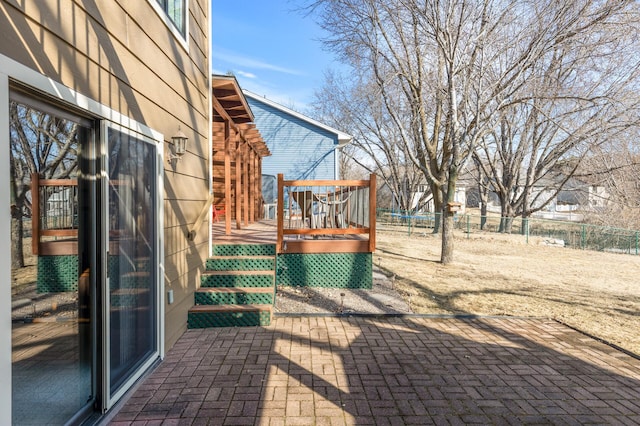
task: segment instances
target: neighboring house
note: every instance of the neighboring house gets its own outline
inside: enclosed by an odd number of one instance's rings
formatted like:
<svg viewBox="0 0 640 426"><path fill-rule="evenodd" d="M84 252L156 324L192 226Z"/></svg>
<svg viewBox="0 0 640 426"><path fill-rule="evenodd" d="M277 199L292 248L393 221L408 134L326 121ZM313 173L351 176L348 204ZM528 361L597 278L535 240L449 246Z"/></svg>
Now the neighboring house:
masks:
<svg viewBox="0 0 640 426"><path fill-rule="evenodd" d="M411 202L411 210L415 213L434 213L433 195L431 194L429 185L425 184L418 184L415 191L409 195ZM456 212L463 215L466 211L465 209L466 203L466 187L457 185L454 197L454 202L460 203L460 209ZM389 188L385 183L377 190L380 192L387 192L387 196L390 200L389 208L393 211L400 210Z"/></svg>
<svg viewBox="0 0 640 426"><path fill-rule="evenodd" d="M564 188L560 191L553 204L556 211L598 211L606 206L610 195L604 186L590 184L580 180L572 178L565 184Z"/></svg>
<svg viewBox="0 0 640 426"><path fill-rule="evenodd" d="M196 283L210 249L209 220L204 221L198 229L191 229L210 194L211 168L210 0L104 0L51 2L0 0L0 131L4 163L0 168L1 240L11 248L16 263L24 252L25 267L12 266L12 259L7 255L0 257L0 310L4 319L0 326L0 424L61 424L99 421L187 329L187 310L192 306ZM67 214L50 203L71 201L68 188L77 187L72 228L40 229L37 215L24 217L24 202L47 185L57 185L56 196L42 191L42 209ZM61 321L43 321L35 312L45 306ZM37 280L39 295L14 292L12 288L26 288ZM172 136L187 140L186 153L175 152ZM39 234L30 239L32 227Z"/></svg>
<svg viewBox="0 0 640 426"><path fill-rule="evenodd" d="M341 152L340 148L352 141L352 136L321 123L315 120L266 98L244 90L244 93L255 118L255 123L271 153L270 157L264 158L262 165L262 173L266 175L275 176L280 173L284 174L285 179L324 180L340 180L339 159Z"/></svg>
<svg viewBox="0 0 640 426"><path fill-rule="evenodd" d="M558 220L579 221L584 219L583 213L599 211L606 206L610 195L604 186L594 185L571 177L564 185L562 189L556 194L556 189L560 182L552 179L543 179L531 189L530 199L535 207L541 209L533 214L533 217ZM500 202L495 192L489 192L488 196L487 211L494 213L501 213ZM479 199L476 186L471 186L469 194L469 207L479 207ZM522 189L518 188L518 194L522 194Z"/></svg>
<svg viewBox="0 0 640 426"><path fill-rule="evenodd" d="M433 201L433 196L430 192L430 189L428 185L424 184L425 185L419 185L418 191L413 194L412 203L412 209L417 212L424 212L433 213L435 209ZM454 201L455 202L460 204L460 208L456 213L465 214L466 210L466 187L457 185L455 190Z"/></svg>

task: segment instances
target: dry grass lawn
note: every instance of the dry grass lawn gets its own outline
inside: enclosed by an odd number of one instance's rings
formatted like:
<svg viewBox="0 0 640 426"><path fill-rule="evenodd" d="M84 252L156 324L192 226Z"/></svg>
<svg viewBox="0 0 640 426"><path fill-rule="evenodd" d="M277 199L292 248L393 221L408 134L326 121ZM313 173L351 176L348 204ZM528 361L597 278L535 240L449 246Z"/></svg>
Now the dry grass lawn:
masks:
<svg viewBox="0 0 640 426"><path fill-rule="evenodd" d="M406 233L379 230L377 234L377 249L373 260L389 275L395 274L395 288L407 298L415 313L529 316L553 318L587 333L640 355L640 256L594 252L542 245L542 239L530 239L528 245L522 236L482 233L471 234L468 240L466 234L456 234L453 264L445 266L439 263L441 238L430 234L413 235L410 239Z"/></svg>

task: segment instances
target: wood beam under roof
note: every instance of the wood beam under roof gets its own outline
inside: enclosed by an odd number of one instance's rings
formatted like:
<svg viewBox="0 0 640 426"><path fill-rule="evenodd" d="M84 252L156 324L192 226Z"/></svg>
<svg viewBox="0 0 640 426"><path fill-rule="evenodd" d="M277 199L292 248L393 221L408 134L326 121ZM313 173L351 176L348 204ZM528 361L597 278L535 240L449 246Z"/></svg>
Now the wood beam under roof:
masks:
<svg viewBox="0 0 640 426"><path fill-rule="evenodd" d="M232 230L231 221L235 220L235 228L240 229L245 225L260 218L258 202L261 198L261 158L271 154L261 134L253 122L254 118L244 95L235 78L231 76L214 76L212 78L212 101L213 111L212 136L213 162L214 208L217 203L225 212L225 234L230 235Z"/></svg>
<svg viewBox="0 0 640 426"><path fill-rule="evenodd" d="M231 76L213 76L212 81L212 92L213 98L219 102L225 112L232 117L232 121L236 124L253 122L254 118L249 106L235 78ZM214 115L216 112L220 113L221 111L214 111Z"/></svg>

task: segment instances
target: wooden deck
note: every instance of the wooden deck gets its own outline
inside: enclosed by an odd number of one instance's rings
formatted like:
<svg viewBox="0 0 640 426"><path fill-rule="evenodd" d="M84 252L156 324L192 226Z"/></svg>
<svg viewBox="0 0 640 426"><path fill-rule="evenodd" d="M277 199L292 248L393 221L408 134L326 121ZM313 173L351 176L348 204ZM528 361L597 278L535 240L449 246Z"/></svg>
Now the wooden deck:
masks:
<svg viewBox="0 0 640 426"><path fill-rule="evenodd" d="M225 222L221 221L213 223L212 228L212 238L213 244L227 244L231 243L242 244L276 244L277 238L277 222L274 220L263 220L251 223L241 229L233 229L231 235L225 235Z"/></svg>
<svg viewBox="0 0 640 426"><path fill-rule="evenodd" d="M225 221L213 222L212 229L212 244L227 244L231 243L238 244L277 244L277 220L262 220L252 223L241 229L233 229L231 235L226 235L225 231ZM318 242L319 237L311 235L287 235L285 239L288 243L295 242L299 243L306 241ZM362 235L349 235L347 237L365 244L368 242ZM329 243L337 241L329 237L319 238Z"/></svg>
<svg viewBox="0 0 640 426"><path fill-rule="evenodd" d="M283 174L278 174L277 179L278 190L277 211L277 223L278 227L276 249L278 253L374 253L375 247L376 175L371 173L369 180L285 180Z"/></svg>

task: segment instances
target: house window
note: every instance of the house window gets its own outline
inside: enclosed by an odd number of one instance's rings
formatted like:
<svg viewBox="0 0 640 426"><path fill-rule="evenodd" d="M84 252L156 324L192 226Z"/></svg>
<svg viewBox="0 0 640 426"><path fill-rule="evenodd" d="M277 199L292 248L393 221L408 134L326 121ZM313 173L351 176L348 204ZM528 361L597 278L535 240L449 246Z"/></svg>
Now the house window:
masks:
<svg viewBox="0 0 640 426"><path fill-rule="evenodd" d="M186 2L188 0L156 0L160 7L165 13L168 17L172 23L177 29L183 37L185 36L186 20L186 9L187 11Z"/></svg>

